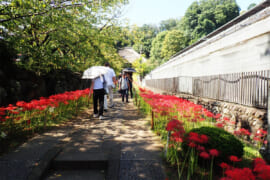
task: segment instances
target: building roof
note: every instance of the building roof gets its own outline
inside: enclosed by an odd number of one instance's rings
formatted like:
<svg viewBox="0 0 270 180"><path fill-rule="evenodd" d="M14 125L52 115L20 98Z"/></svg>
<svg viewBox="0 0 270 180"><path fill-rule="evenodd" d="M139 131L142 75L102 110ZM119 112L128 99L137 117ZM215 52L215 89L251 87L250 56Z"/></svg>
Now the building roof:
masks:
<svg viewBox="0 0 270 180"><path fill-rule="evenodd" d="M130 63L134 63L133 62L141 57L141 55L134 50L134 49L130 47L127 47L120 49L118 52L119 55L125 59ZM146 60L143 56L142 59L143 57L143 62L147 61Z"/></svg>

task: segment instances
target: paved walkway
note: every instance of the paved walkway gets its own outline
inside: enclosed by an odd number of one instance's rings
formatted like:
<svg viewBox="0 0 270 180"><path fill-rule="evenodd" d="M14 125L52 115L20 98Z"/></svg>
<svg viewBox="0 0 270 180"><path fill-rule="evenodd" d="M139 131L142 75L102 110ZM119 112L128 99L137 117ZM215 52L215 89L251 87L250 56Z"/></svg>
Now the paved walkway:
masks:
<svg viewBox="0 0 270 180"><path fill-rule="evenodd" d="M15 151L0 158L0 180L8 180L43 179L90 179L94 180L105 179L134 180L164 180L165 176L161 158L162 149L162 145L159 137L153 134L149 128L148 122L139 114L137 109L132 102L123 104L118 97L115 100L115 107L104 113L107 119L103 120L91 118L92 110L87 111L77 118L56 129L33 138Z"/></svg>

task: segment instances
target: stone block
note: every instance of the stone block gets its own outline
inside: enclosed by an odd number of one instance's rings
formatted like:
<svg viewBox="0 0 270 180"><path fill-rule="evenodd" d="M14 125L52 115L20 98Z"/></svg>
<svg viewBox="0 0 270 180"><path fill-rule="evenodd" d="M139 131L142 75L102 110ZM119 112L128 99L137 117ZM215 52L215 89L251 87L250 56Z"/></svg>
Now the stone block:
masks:
<svg viewBox="0 0 270 180"><path fill-rule="evenodd" d="M248 121L248 118L250 118L246 115L240 115L239 118L241 121Z"/></svg>
<svg viewBox="0 0 270 180"><path fill-rule="evenodd" d="M256 111L254 116L257 118L262 118L266 116L266 112L258 111Z"/></svg>
<svg viewBox="0 0 270 180"><path fill-rule="evenodd" d="M224 108L226 109L223 109L223 113L226 114L230 114L230 110L228 108Z"/></svg>
<svg viewBox="0 0 270 180"><path fill-rule="evenodd" d="M235 111L239 111L239 107L238 106L234 106L233 109Z"/></svg>

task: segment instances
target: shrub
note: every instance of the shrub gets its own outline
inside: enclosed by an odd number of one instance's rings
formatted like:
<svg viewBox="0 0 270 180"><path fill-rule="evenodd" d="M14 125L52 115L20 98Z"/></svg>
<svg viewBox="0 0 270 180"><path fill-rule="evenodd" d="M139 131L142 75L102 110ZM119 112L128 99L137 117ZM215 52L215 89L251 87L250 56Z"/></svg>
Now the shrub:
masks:
<svg viewBox="0 0 270 180"><path fill-rule="evenodd" d="M244 150L244 147L241 141L239 140L233 135L222 129L214 127L199 127L201 128L196 128L189 131L189 132L193 132L197 133L201 135L203 134L208 136L209 139L207 143L203 144L204 148L208 150L213 149L217 149L219 152L219 156L215 159L218 161L228 162L229 160L229 156L233 155L239 157L240 159L243 155ZM182 148L184 152L187 152L188 146L187 137L190 133L187 133L184 141L182 144Z"/></svg>

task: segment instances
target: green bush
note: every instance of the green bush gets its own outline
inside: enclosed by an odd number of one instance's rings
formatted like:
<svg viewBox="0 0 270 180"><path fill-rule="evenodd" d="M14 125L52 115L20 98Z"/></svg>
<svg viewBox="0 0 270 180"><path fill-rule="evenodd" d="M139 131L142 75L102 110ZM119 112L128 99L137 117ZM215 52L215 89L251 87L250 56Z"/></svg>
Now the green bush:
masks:
<svg viewBox="0 0 270 180"><path fill-rule="evenodd" d="M244 147L241 141L236 138L235 136L224 130L219 128L213 127L199 127L201 128L196 128L189 131L189 132L193 132L197 133L201 135L203 134L208 136L208 139L209 137L208 143L202 145L208 150L212 149L216 149L220 152L219 156L215 159L218 161L227 162L229 161L229 156L233 155L239 157L239 158L243 156L244 151ZM187 152L188 146L186 138L182 144L182 148L184 152ZM186 136L187 137L189 133L187 133Z"/></svg>

